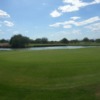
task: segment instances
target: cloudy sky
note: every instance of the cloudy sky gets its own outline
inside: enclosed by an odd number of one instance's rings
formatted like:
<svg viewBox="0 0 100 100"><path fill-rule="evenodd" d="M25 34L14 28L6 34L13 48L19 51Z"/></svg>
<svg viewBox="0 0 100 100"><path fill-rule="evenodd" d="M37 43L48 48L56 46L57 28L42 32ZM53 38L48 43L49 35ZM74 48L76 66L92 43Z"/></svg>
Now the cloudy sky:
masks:
<svg viewBox="0 0 100 100"><path fill-rule="evenodd" d="M33 39L44 37L46 37L50 40L59 40L65 37L66 38L70 40L71 39L82 39L85 37L96 39L94 38L100 38L100 0L0 0L0 39L4 38L6 39L10 39L13 35L21 33L19 34L21 34L29 37Z"/></svg>

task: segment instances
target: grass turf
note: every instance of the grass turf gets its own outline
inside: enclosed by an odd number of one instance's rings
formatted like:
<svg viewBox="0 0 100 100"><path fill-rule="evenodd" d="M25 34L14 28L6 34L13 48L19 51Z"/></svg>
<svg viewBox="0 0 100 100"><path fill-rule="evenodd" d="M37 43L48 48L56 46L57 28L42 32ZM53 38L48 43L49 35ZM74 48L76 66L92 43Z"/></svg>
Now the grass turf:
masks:
<svg viewBox="0 0 100 100"><path fill-rule="evenodd" d="M100 48L95 47L95 48L72 49L60 50L50 50L30 51L4 51L0 51L0 100L100 100Z"/></svg>

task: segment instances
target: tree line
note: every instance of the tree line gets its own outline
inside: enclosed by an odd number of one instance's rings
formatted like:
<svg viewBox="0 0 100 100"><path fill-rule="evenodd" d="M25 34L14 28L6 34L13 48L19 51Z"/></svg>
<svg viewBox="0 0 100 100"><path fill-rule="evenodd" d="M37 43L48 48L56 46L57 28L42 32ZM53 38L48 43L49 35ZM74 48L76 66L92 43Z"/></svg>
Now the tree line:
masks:
<svg viewBox="0 0 100 100"><path fill-rule="evenodd" d="M100 43L100 39L90 39L86 37L81 40L76 39L72 40L68 40L67 38L64 38L58 41L49 41L48 38L44 37L42 38L38 38L34 40L29 38L29 37L24 36L20 34L12 36L10 40L2 39L1 38L0 43L7 43L13 48L23 48L28 47L29 44L69 44L84 43Z"/></svg>

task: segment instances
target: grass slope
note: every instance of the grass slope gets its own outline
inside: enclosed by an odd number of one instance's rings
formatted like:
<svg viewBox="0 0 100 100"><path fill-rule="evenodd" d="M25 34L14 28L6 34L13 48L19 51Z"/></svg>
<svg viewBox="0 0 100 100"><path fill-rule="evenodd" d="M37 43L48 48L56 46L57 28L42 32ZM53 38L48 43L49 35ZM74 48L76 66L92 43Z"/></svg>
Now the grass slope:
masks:
<svg viewBox="0 0 100 100"><path fill-rule="evenodd" d="M99 47L97 48L87 48L83 49L65 50L56 50L26 51L0 51L0 100L100 100L100 49Z"/></svg>

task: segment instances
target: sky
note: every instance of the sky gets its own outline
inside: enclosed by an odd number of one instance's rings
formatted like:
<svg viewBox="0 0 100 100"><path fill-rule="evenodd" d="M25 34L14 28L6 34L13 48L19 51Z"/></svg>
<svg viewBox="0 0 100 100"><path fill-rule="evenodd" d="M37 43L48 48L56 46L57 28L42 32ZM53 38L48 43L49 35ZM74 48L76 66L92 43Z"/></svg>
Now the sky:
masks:
<svg viewBox="0 0 100 100"><path fill-rule="evenodd" d="M86 37L87 37L90 39L95 39L100 38L100 0L0 0L0 39L4 38L5 39L10 39L13 35L20 34L27 36L32 39L41 38L45 37L49 39L50 40L61 40L62 38L66 38L70 40L74 39L78 39L80 40Z"/></svg>

